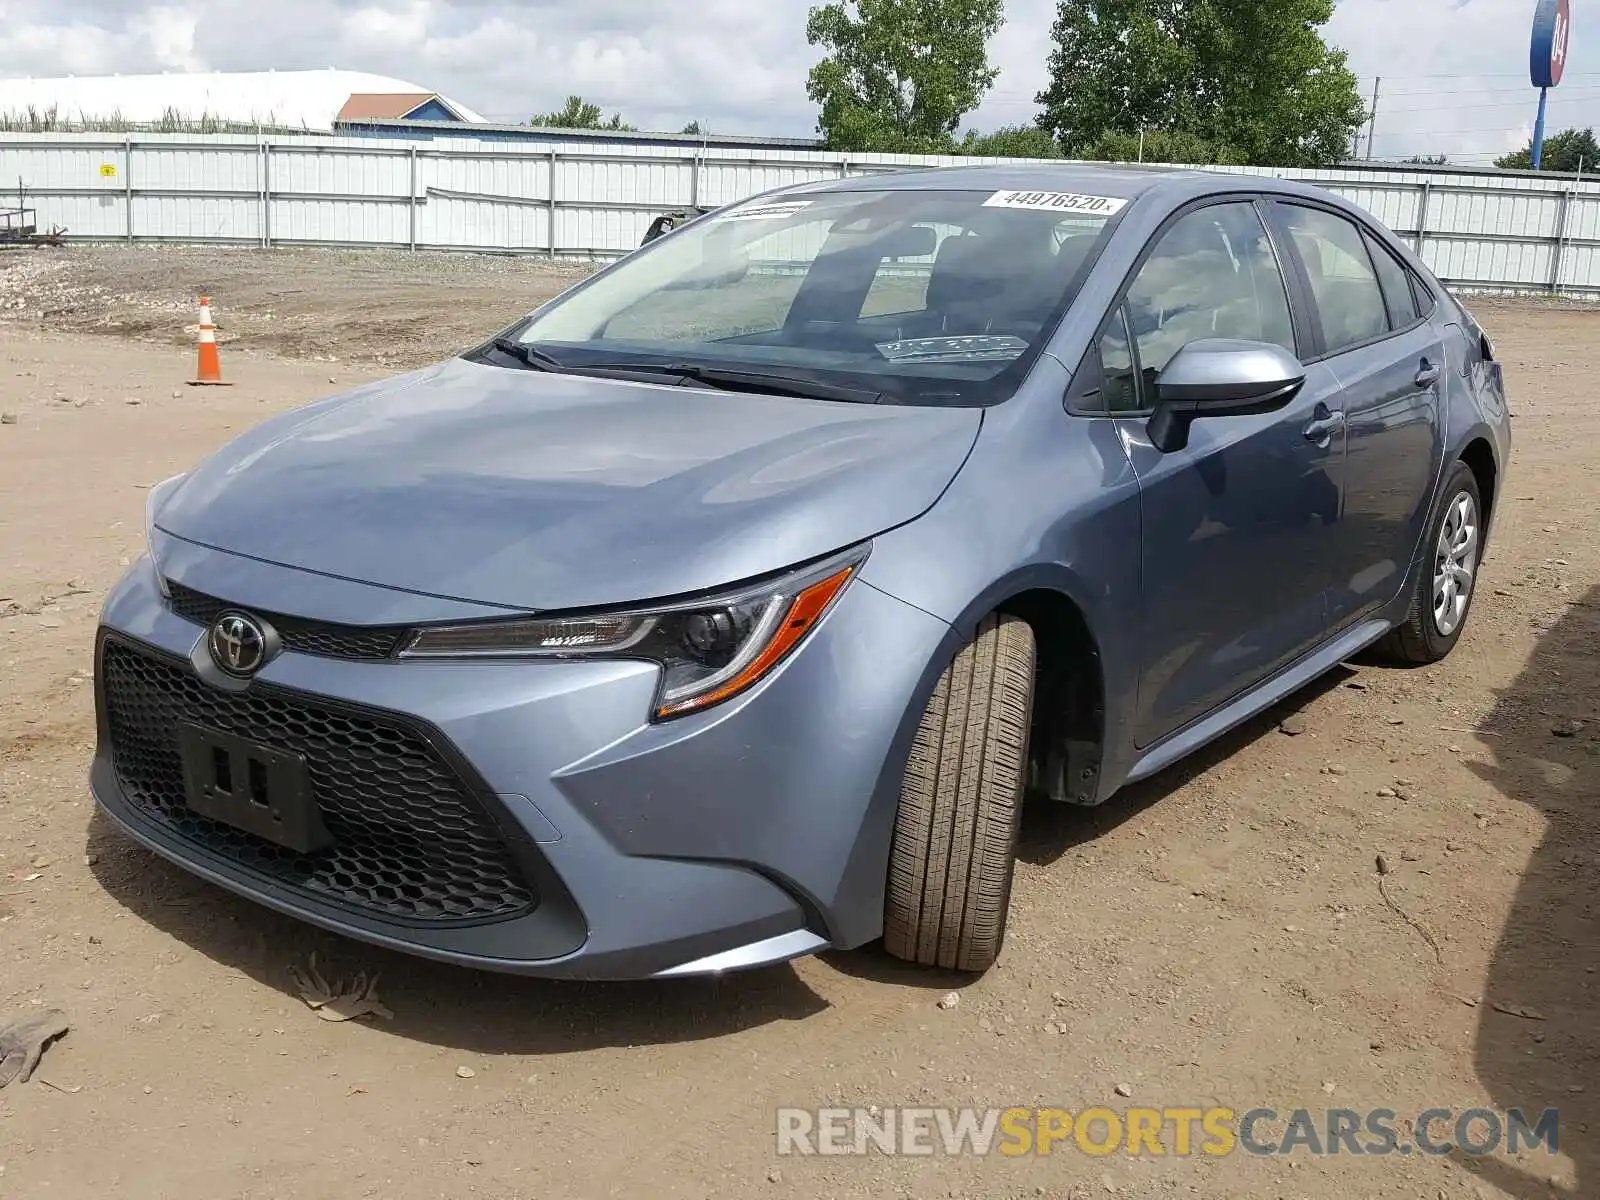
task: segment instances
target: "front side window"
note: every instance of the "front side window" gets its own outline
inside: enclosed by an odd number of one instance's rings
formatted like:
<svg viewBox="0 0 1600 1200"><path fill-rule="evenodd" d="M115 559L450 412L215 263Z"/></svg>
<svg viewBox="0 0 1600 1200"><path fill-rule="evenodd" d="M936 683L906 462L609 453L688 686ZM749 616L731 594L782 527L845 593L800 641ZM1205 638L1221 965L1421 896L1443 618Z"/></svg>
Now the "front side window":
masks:
<svg viewBox="0 0 1600 1200"><path fill-rule="evenodd" d="M722 210L648 246L542 310L511 332L513 341L539 352L546 369L664 368L679 365L847 385L888 403L987 404L1009 397L1070 303L1077 281L1127 200L1065 193L887 189L822 191L746 203Z"/></svg>
<svg viewBox="0 0 1600 1200"><path fill-rule="evenodd" d="M1143 380L1152 385L1176 353L1193 340L1220 338L1274 343L1296 354L1293 325L1284 280L1265 227L1252 202L1233 202L1202 207L1183 216L1160 237L1129 290L1126 302ZM1154 398L1146 393L1146 408Z"/></svg>
<svg viewBox="0 0 1600 1200"><path fill-rule="evenodd" d="M1099 350L1103 382L1102 391L1105 412L1112 416L1140 411L1143 406L1131 345L1127 332L1126 309L1120 306L1108 322L1099 340Z"/></svg>
<svg viewBox="0 0 1600 1200"><path fill-rule="evenodd" d="M1329 354L1382 337L1390 331L1389 316L1384 294L1359 228L1351 221L1328 211L1295 205L1283 205L1281 211L1308 277L1324 340L1324 349Z"/></svg>

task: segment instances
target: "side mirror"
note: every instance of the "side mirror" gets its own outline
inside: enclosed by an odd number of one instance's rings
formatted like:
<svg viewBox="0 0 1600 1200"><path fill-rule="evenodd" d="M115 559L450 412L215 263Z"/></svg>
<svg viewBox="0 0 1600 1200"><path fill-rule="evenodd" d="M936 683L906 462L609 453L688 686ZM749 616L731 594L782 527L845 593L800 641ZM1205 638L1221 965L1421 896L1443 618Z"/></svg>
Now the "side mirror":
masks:
<svg viewBox="0 0 1600 1200"><path fill-rule="evenodd" d="M1305 370L1299 361L1282 347L1268 343L1223 339L1203 339L1189 343L1174 356L1160 374L1156 390L1156 408L1147 428L1153 444L1165 454L1186 448L1192 421L1209 417L1252 415L1276 411L1289 403L1305 383Z"/></svg>

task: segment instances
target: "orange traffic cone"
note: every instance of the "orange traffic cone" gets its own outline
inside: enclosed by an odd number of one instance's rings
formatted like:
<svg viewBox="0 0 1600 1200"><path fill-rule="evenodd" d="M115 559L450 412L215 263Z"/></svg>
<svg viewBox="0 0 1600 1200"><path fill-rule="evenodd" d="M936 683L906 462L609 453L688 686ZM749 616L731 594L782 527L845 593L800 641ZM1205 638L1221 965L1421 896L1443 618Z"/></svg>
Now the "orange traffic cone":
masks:
<svg viewBox="0 0 1600 1200"><path fill-rule="evenodd" d="M222 379L219 354L208 298L201 295L198 331L198 359L196 377L188 382L192 386L230 386Z"/></svg>

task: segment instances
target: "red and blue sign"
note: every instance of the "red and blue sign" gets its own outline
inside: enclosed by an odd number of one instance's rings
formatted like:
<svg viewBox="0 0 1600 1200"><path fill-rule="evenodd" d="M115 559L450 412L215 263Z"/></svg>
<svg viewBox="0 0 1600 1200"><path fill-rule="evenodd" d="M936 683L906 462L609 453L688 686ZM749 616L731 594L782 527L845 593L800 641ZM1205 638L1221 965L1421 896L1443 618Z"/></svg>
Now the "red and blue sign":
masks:
<svg viewBox="0 0 1600 1200"><path fill-rule="evenodd" d="M1542 90L1559 85L1563 77L1570 41L1570 0L1538 0L1534 20L1530 62L1532 85Z"/></svg>

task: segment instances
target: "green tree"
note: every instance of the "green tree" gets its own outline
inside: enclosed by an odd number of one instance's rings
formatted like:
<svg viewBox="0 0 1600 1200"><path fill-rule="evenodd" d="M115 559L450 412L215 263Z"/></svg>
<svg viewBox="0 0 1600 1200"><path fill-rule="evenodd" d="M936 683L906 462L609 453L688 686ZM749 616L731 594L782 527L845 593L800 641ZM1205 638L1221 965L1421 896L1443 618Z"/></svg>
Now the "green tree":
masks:
<svg viewBox="0 0 1600 1200"><path fill-rule="evenodd" d="M1448 157L1442 154L1437 155L1415 155L1404 158L1402 162L1409 165L1444 166L1448 163Z"/></svg>
<svg viewBox="0 0 1600 1200"><path fill-rule="evenodd" d="M699 120L697 119L689 122L681 129L680 134L687 135L704 136L708 134L709 130L703 129Z"/></svg>
<svg viewBox="0 0 1600 1200"><path fill-rule="evenodd" d="M1579 129L1573 128L1546 138L1543 145L1540 170L1553 173L1574 174L1581 168L1586 171L1600 170L1600 147L1592 128ZM1495 165L1500 168L1528 170L1532 168L1532 138L1524 149L1499 158Z"/></svg>
<svg viewBox="0 0 1600 1200"><path fill-rule="evenodd" d="M1224 143L1212 141L1191 133L1153 129L1140 134L1108 130L1082 149L1081 158L1093 161L1126 163L1140 161L1148 163L1188 165L1242 165L1246 162L1241 151Z"/></svg>
<svg viewBox="0 0 1600 1200"><path fill-rule="evenodd" d="M987 134L980 134L975 130L969 130L960 144L955 147L957 153L970 156L1040 159L1061 158L1061 152L1053 137L1046 131L1035 127L1014 126L1002 128Z"/></svg>
<svg viewBox="0 0 1600 1200"><path fill-rule="evenodd" d="M1051 83L1036 98L1044 110L1038 123L1053 133L1069 155L1081 156L1107 134L1136 134L1142 127L1209 142L1218 161L1235 160L1258 165L1319 166L1342 161L1366 113L1344 53L1328 46L1320 32L1333 13L1334 0L1060 0L1052 33L1054 47L1048 61Z"/></svg>
<svg viewBox="0 0 1600 1200"><path fill-rule="evenodd" d="M1195 74L1193 49L1184 42L1179 11L1185 0L1061 0L1052 30L1053 48L1047 60L1051 83L1035 99L1043 108L1038 124L1054 135L1066 153L1079 158L1107 132L1136 134L1141 127L1170 124L1183 126L1192 122L1192 97L1186 91Z"/></svg>
<svg viewBox="0 0 1600 1200"><path fill-rule="evenodd" d="M999 73L988 64L987 43L1003 24L1003 0L840 0L809 10L807 42L823 47L827 55L809 72L807 94L821 107L818 129L830 149L850 151L949 152L962 117L977 106Z"/></svg>
<svg viewBox="0 0 1600 1200"><path fill-rule="evenodd" d="M601 109L598 105L585 101L580 95L570 95L561 109L549 113L533 115L528 124L536 127L617 131L633 131L635 127L622 121L620 113L615 113L609 118L603 118Z"/></svg>

